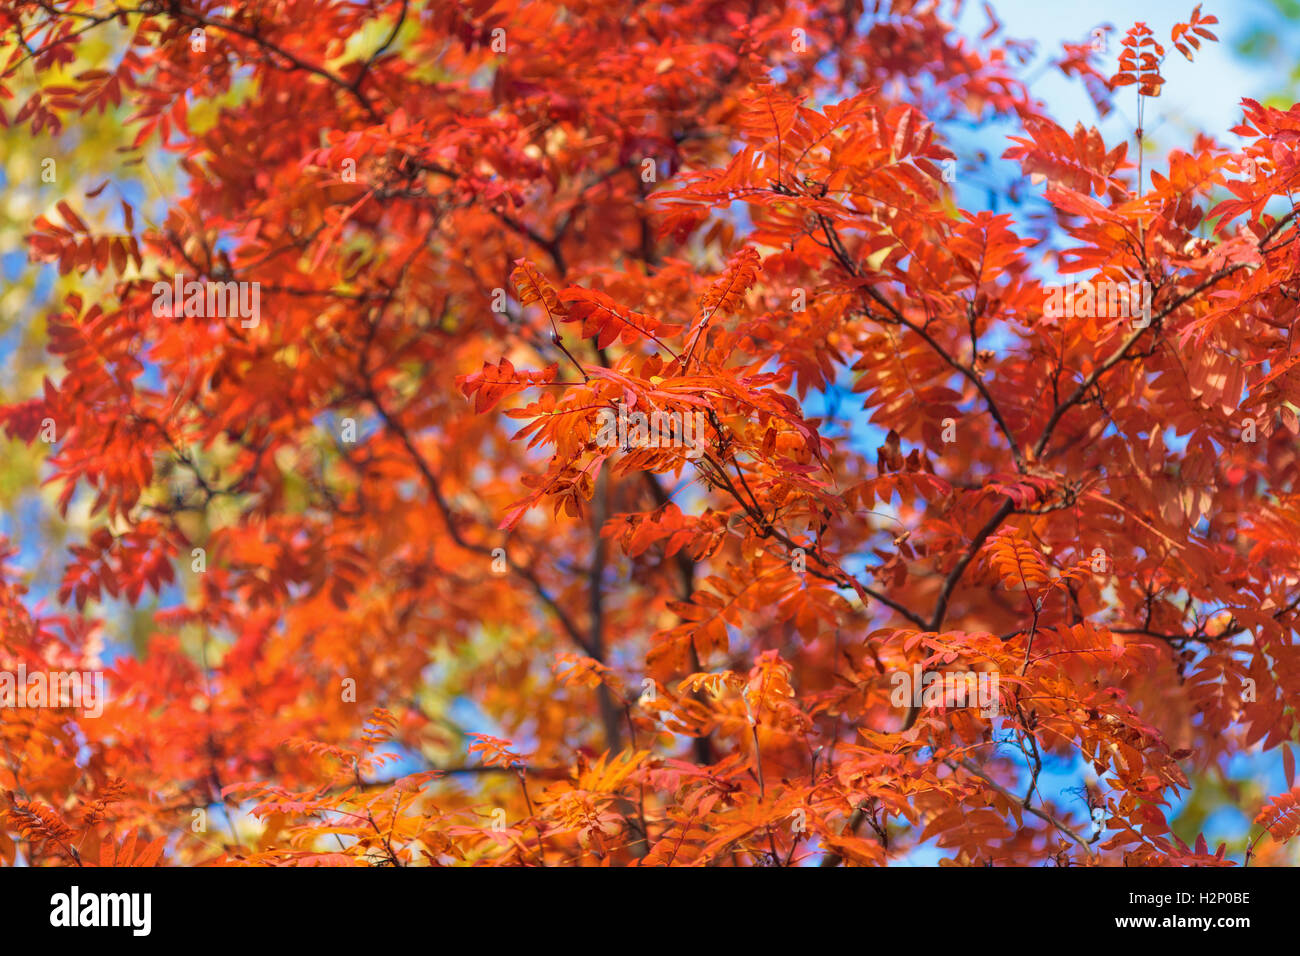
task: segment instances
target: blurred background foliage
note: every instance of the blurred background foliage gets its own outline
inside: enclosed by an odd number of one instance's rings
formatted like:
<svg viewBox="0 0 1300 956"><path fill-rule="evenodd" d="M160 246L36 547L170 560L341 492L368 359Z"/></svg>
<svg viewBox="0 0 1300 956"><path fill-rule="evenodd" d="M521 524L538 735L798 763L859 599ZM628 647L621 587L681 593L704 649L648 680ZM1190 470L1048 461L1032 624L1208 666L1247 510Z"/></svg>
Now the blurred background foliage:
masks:
<svg viewBox="0 0 1300 956"><path fill-rule="evenodd" d="M91 112L57 132L48 128L33 136L29 126L0 125L0 344L0 402L20 402L41 394L45 377L57 382L63 373L60 363L46 352L47 316L58 309L74 286L105 297L113 296L114 277L60 275L56 266L31 262L25 237L37 216L60 222L55 206L66 199L91 227L123 229L120 199L130 200L144 226L164 215L167 199L184 187L177 159L150 145L141 150L129 150L134 134L128 103ZM76 541L88 525L89 499L76 496L64 520L56 506L56 489L42 484L48 472L42 466L50 446L39 441L30 446L0 436L0 533L19 551L14 563L35 599L53 607L68 543ZM125 48L124 27L111 22L83 37L76 62L37 76L30 62L17 66L10 79L16 97L0 104L8 122L33 92L63 83L69 77L89 69L113 69ZM148 608L133 609L124 603L88 608L89 615L104 617L109 640L140 649L153 617ZM10 36L0 43L0 62L7 61L15 40ZM194 124L203 122L203 112L196 108ZM87 196L105 183L109 185L91 199ZM143 273L152 271L146 257Z"/></svg>

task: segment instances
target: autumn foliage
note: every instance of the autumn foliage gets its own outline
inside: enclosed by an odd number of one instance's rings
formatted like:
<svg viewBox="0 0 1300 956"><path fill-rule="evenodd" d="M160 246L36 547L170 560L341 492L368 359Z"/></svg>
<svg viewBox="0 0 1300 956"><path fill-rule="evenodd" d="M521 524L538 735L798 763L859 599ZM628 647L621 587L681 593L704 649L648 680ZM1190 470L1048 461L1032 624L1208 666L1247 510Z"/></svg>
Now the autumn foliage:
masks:
<svg viewBox="0 0 1300 956"><path fill-rule="evenodd" d="M57 267L62 297L47 318L51 371L42 392L0 410L7 435L46 450L50 507L91 515L56 581L30 581L11 548L0 589L0 670L104 670L109 697L100 718L61 707L5 707L0 724L0 860L45 865L887 865L927 847L952 864L1215 865L1287 861L1300 795L1243 792L1229 762L1248 751L1280 758L1293 786L1300 670L1298 223L1300 113L1243 101L1239 127L1199 135L1192 150L1156 150L1143 130L1109 143L1089 125L1052 117L1025 85L1020 48L997 31L964 40L935 3L451 2L5 0L0 6L0 106L4 123L69 136L92 110L120 114L121 149L185 174L181 194L148 196L113 181L87 195L45 186L48 208L29 228L30 268ZM1167 47L1193 58L1218 21L1198 8L1184 23L1121 28L1108 55L1081 41L1051 55L1107 111L1158 97ZM1172 808L1204 779L1258 825L1233 852L1178 828ZM949 134L974 125L1021 179L1018 206L984 209L959 188L973 161ZM175 275L202 283L259 283L260 319L155 304ZM151 612L146 645L113 653L107 609L124 603ZM80 47L97 30L117 37L108 63L82 63ZM982 704L921 690L992 686ZM1041 785L1047 772L1074 777L1073 798ZM621 413L635 424L610 443L601 430ZM654 442L634 422L676 423Z"/></svg>

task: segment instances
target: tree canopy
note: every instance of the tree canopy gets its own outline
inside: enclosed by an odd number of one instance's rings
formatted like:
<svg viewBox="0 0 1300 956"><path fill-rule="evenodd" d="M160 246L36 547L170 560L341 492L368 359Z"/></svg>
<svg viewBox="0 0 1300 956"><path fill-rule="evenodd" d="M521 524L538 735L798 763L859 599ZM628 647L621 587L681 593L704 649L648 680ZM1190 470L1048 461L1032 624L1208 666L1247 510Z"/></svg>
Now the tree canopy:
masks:
<svg viewBox="0 0 1300 956"><path fill-rule="evenodd" d="M991 23L977 41L953 29L946 4L429 0L7 0L0 4L0 118L8 130L6 172L35 197L25 232L30 275L56 264L60 297L41 318L50 372L0 409L5 434L42 452L49 507L78 521L48 580L34 580L10 545L0 583L0 672L104 676L103 710L0 696L0 861L48 865L887 865L929 846L956 864L1217 865L1287 861L1300 790L1243 794L1232 759L1249 751L1276 755L1294 788L1300 594L1296 206L1300 112L1243 100L1240 124L1160 154L1140 127L1170 54L1194 58L1218 21L1197 7L1183 23L1080 38L1052 60L1106 112L1122 100L1139 118L1127 141L1052 115L1026 84L1024 49ZM1257 825L1231 850L1179 829L1171 808L1205 779ZM1017 189L986 209L958 188L978 159L958 142L963 129L1016 171ZM135 648L104 628L110 607L148 612ZM15 133L63 144L54 178ZM1072 800L1041 785L1049 773L1074 779Z"/></svg>

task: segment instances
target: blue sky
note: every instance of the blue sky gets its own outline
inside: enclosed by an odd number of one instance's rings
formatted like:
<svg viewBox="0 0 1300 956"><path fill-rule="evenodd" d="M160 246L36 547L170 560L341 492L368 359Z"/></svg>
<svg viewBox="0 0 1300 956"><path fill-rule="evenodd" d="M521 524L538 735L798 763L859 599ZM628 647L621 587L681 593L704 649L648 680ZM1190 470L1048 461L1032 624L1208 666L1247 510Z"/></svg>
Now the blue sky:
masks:
<svg viewBox="0 0 1300 956"><path fill-rule="evenodd" d="M1266 62L1252 62L1233 53L1233 40L1244 34L1252 23L1268 18L1273 7L1263 0L1232 0L1232 4L1203 3L1202 15L1218 15L1220 23L1211 28L1219 37L1220 43L1204 43L1190 64L1167 43L1172 24L1189 19L1194 0L1124 0L1096 0L1086 3L1051 0L996 0L993 5L1003 25L1003 36L1038 41L1040 58L1060 52L1062 41L1083 42L1095 28L1109 23L1116 28L1109 38L1105 72L1112 72L1117 60L1122 36L1139 15L1169 52L1161 69L1167 82L1147 116L1147 128L1162 146L1189 146L1198 127L1227 140L1227 130L1239 121L1242 96L1261 98L1276 91L1284 80ZM1098 127L1109 142L1131 135L1135 117L1134 96L1119 100L1116 112L1098 125L1095 110L1081 84L1054 70L1042 72L1030 90L1049 105L1057 121L1068 128L1077 120ZM958 25L969 35L978 36L988 23L981 3L968 2Z"/></svg>

